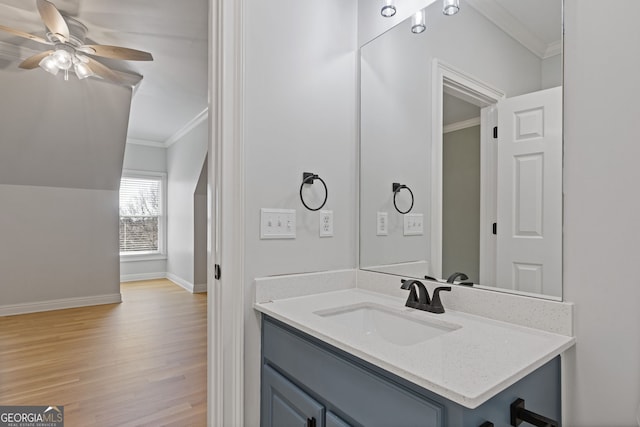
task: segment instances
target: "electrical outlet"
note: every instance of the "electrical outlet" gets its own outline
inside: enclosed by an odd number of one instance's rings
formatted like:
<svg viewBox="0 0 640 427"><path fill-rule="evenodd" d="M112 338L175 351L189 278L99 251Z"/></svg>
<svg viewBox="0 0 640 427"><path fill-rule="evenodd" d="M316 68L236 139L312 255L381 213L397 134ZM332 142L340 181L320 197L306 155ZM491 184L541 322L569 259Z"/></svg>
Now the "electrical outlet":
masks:
<svg viewBox="0 0 640 427"><path fill-rule="evenodd" d="M376 233L376 235L380 236L384 236L388 235L388 213L386 212L377 212Z"/></svg>
<svg viewBox="0 0 640 427"><path fill-rule="evenodd" d="M329 237L333 236L333 211L325 210L321 210L319 215L320 229L320 237Z"/></svg>
<svg viewBox="0 0 640 427"><path fill-rule="evenodd" d="M417 235L424 235L424 214L404 214L404 236Z"/></svg>
<svg viewBox="0 0 640 427"><path fill-rule="evenodd" d="M296 239L296 211L288 209L275 209L261 208L261 216L260 239Z"/></svg>

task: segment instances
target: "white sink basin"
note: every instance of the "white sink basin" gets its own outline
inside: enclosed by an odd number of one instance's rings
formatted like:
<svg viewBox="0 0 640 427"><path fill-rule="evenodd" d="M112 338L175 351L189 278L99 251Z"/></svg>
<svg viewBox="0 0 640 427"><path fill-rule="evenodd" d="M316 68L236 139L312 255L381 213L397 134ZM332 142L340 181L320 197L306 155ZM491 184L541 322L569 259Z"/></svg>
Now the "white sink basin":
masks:
<svg viewBox="0 0 640 427"><path fill-rule="evenodd" d="M462 326L434 319L418 319L405 310L395 310L385 306L372 303L361 303L352 305L317 311L313 313L339 323L343 326L361 335L375 337L400 346L406 346L413 345L450 332L460 328Z"/></svg>

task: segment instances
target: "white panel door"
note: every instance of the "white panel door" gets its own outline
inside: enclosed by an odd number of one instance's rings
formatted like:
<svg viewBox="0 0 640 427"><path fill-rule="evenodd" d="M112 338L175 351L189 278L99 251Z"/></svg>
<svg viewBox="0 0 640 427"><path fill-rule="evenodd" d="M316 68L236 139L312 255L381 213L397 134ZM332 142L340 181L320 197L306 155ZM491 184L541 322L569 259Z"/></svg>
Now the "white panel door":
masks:
<svg viewBox="0 0 640 427"><path fill-rule="evenodd" d="M498 139L497 246L497 286L505 288L553 296L561 296L562 253L562 88L558 87L502 100L498 104Z"/></svg>

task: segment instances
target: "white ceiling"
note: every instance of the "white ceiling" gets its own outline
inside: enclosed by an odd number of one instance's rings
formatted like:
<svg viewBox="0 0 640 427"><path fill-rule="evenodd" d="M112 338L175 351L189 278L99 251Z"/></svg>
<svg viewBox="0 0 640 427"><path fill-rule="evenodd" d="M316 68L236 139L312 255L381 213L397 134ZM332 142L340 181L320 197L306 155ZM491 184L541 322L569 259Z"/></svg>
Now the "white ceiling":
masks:
<svg viewBox="0 0 640 427"><path fill-rule="evenodd" d="M562 0L464 0L471 6L512 37L543 59L556 55L561 53L562 25Z"/></svg>
<svg viewBox="0 0 640 427"><path fill-rule="evenodd" d="M129 126L128 138L159 143L166 143L207 107L208 93L208 0L177 1L173 0L53 0L54 4L63 12L85 24L88 28L87 37L95 43L122 46L150 52L154 55L154 62L113 61L98 59L105 64L145 76L133 97ZM35 0L0 0L0 24L42 36L46 33L35 5ZM0 31L0 58L5 59L0 64L2 68L17 67L21 60L37 52L46 50L46 46ZM12 51L14 45L20 46L20 50ZM36 69L27 72L35 73L44 71Z"/></svg>

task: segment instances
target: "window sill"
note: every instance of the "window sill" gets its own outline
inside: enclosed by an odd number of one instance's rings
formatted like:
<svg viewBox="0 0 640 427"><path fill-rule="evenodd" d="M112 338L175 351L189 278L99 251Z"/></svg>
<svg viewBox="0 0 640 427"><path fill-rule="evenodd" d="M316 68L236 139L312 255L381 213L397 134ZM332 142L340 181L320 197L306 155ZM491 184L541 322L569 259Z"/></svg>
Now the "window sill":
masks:
<svg viewBox="0 0 640 427"><path fill-rule="evenodd" d="M146 261L167 260L167 254L155 253L142 253L140 254L120 254L120 262L135 262Z"/></svg>

